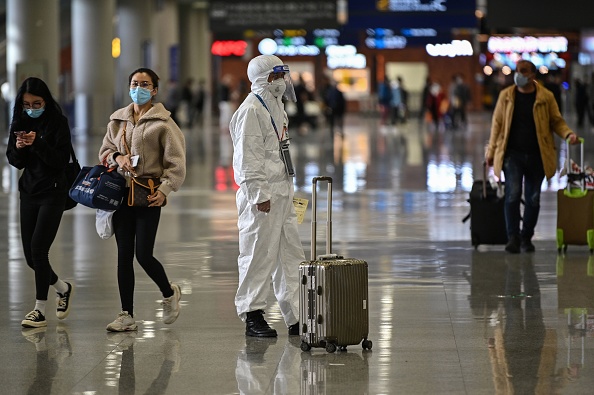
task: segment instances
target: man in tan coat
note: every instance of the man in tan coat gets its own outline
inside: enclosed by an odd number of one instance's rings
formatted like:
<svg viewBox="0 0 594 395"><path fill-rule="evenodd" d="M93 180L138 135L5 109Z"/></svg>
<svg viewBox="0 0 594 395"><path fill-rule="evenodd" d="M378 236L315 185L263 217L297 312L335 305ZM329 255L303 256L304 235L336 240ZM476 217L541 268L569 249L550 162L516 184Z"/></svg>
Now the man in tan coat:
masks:
<svg viewBox="0 0 594 395"><path fill-rule="evenodd" d="M511 253L518 253L522 250L532 252L536 249L531 241L538 218L540 207L540 190L544 177L550 178L555 174L557 167L557 156L553 132L573 144L578 142L577 136L568 126L562 117L552 93L535 81L536 73L536 66L529 61L521 60L517 64L513 85L501 91L493 114L491 134L485 157L487 164L494 167L495 175L500 176L502 169L505 176L505 215L508 240L505 250ZM520 230L521 215L520 206L523 183L525 190L525 205L522 230Z"/></svg>

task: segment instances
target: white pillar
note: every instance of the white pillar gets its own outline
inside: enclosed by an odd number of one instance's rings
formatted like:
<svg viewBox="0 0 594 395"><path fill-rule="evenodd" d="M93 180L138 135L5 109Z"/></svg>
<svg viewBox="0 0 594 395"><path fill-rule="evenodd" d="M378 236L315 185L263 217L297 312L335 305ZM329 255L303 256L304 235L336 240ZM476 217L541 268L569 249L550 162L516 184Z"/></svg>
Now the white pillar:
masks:
<svg viewBox="0 0 594 395"><path fill-rule="evenodd" d="M151 24L153 11L152 6L153 2L148 2L145 0L118 0L117 36L121 39L121 55L116 61L116 81L115 85L116 93L116 107L123 107L131 102L129 95L129 89L127 85L127 79L131 72L141 67L152 68L150 54L152 45L151 42Z"/></svg>
<svg viewBox="0 0 594 395"><path fill-rule="evenodd" d="M56 99L58 99L59 52L59 0L53 0L42 1L36 0L8 0L6 6L6 28L7 40L6 45L7 73L10 87L9 96L14 99L17 91L24 79L33 76L43 79Z"/></svg>
<svg viewBox="0 0 594 395"><path fill-rule="evenodd" d="M114 64L111 51L113 35L113 20L115 5L115 0L72 0L72 49L73 83L75 99L75 133L82 136L91 134L98 135L104 134L111 114L114 110Z"/></svg>
<svg viewBox="0 0 594 395"><path fill-rule="evenodd" d="M151 54L153 67L151 67L158 75L160 79L159 90L157 100L164 103L167 96L167 82L172 78L179 78L179 60L180 56L179 39L178 5L176 0L162 0L153 17L152 31L153 43Z"/></svg>
<svg viewBox="0 0 594 395"><path fill-rule="evenodd" d="M206 81L206 85L210 87L211 67L210 45L211 40L209 28L207 4L205 3L200 9L193 5L188 5L180 6L180 37L181 69L182 83L188 78L192 78L197 81L202 80Z"/></svg>

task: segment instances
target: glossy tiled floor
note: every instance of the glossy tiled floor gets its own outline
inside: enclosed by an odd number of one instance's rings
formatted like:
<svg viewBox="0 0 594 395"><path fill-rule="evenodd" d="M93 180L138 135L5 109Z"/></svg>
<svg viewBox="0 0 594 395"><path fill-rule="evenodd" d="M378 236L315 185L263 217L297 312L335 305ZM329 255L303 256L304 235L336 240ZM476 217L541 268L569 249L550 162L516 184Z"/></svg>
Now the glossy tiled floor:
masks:
<svg viewBox="0 0 594 395"><path fill-rule="evenodd" d="M332 146L324 128L303 137L294 132L293 153L299 175L296 179L297 196L310 197L312 176L321 174L334 176L334 252L369 261L370 352L350 345L346 352L326 353L323 349L301 352L298 339L288 339L277 305L272 302L266 318L280 331L277 340L245 338L242 322L235 315L233 299L237 281L237 233L233 185L228 178L229 142L208 128L187 130L189 175L186 184L163 211L156 250L171 279L182 285L183 307L179 320L169 327L160 323L159 292L142 270L137 270L136 317L141 322L137 333L109 334L104 327L118 312L115 240L100 241L94 230L94 211L80 206L65 214L50 258L57 273L77 285L71 313L63 322L50 315L48 329L23 331L19 322L34 304L33 275L24 262L20 245L16 195L11 190L15 174L3 164L3 191L0 200L0 252L1 256L0 295L0 394L466 394L591 394L594 387L594 329L594 262L585 247L570 247L565 257L557 257L555 235L557 179L544 186L543 209L536 233L536 254L505 255L500 246L471 247L468 225L460 222L470 209L466 201L472 180L480 165L489 127L489 114L473 114L466 130L433 133L413 119L397 127L380 127L375 117L348 117L343 140L338 135ZM94 163L100 139L77 141L76 150L83 164ZM311 213L309 209L299 231L308 257Z"/></svg>

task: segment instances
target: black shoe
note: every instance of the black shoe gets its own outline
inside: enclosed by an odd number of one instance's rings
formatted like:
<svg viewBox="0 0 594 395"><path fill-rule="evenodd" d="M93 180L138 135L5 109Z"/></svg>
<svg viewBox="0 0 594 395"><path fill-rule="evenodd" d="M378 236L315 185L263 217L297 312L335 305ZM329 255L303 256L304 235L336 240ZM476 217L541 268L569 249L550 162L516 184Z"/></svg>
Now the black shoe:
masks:
<svg viewBox="0 0 594 395"><path fill-rule="evenodd" d="M525 252L533 252L535 251L535 247L532 243L530 239L522 239L521 244L521 250Z"/></svg>
<svg viewBox="0 0 594 395"><path fill-rule="evenodd" d="M297 323L292 325L288 327L288 335L291 336L299 336L300 334L300 325L298 321Z"/></svg>
<svg viewBox="0 0 594 395"><path fill-rule="evenodd" d="M68 290L63 294L57 292L57 309L56 314L59 319L65 319L69 315L71 303L71 299L74 292L74 288L72 284L68 282L65 283L68 285Z"/></svg>
<svg viewBox="0 0 594 395"><path fill-rule="evenodd" d="M520 240L519 236L512 236L511 238L510 236L508 243L506 244L505 251L516 254L521 252L520 251Z"/></svg>
<svg viewBox="0 0 594 395"><path fill-rule="evenodd" d="M257 311L248 312L246 319L246 336L261 337L277 337L277 331L271 328L265 320L263 316L264 312L261 310L255 310Z"/></svg>
<svg viewBox="0 0 594 395"><path fill-rule="evenodd" d="M46 319L42 313L38 310L33 310L25 316L25 319L21 323L22 326L26 328L33 328L46 327L47 323Z"/></svg>

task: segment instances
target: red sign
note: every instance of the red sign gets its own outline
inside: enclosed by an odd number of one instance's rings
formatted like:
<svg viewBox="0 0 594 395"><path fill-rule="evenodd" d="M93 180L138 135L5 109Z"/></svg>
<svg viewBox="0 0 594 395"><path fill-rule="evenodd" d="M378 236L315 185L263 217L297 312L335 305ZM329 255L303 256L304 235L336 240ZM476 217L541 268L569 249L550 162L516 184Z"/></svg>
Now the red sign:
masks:
<svg viewBox="0 0 594 395"><path fill-rule="evenodd" d="M211 54L219 56L242 56L245 54L247 46L247 42L242 40L233 41L229 40L219 40L212 43L211 49Z"/></svg>

